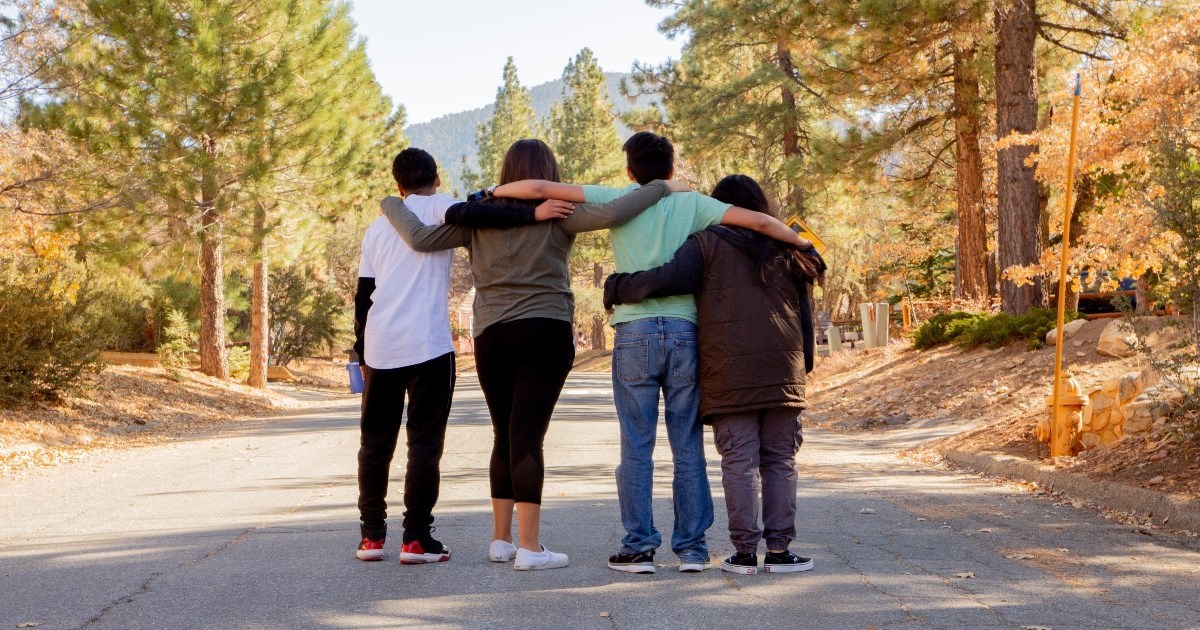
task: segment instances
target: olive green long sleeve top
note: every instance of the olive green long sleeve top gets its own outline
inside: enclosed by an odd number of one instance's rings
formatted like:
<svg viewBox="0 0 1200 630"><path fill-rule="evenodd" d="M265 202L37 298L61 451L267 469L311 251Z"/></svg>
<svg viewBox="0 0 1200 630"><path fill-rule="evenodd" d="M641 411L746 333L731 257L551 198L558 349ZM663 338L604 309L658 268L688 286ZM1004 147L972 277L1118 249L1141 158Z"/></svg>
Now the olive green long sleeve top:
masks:
<svg viewBox="0 0 1200 630"><path fill-rule="evenodd" d="M382 213L413 250L425 252L464 247L468 250L476 294L474 302L474 336L479 336L487 327L497 323L529 318L547 318L573 322L574 300L570 285L568 259L576 236L583 232L601 230L625 223L670 193L667 183L657 180L605 204L576 204L573 214L562 220L551 220L512 229L488 229L454 225L426 225L405 207L402 199L390 195L381 202Z"/></svg>

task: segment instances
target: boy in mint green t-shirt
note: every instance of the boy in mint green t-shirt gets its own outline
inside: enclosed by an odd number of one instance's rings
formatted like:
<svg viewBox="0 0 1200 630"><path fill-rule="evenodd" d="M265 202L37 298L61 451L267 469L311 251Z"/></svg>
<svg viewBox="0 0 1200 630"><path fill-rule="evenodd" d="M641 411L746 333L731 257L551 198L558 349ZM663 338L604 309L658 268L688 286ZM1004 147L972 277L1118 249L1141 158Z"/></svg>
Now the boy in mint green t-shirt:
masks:
<svg viewBox="0 0 1200 630"><path fill-rule="evenodd" d="M620 550L609 558L609 568L630 573L655 573L654 553L663 540L654 525L652 509L653 459L660 391L665 403L665 422L673 455L673 502L675 519L671 542L683 572L699 572L710 567L705 533L713 520L713 504L707 478L697 380L696 309L694 298L689 295L647 300L638 304L618 305L610 322L616 328L613 361L614 398L621 430L621 460L616 472L622 523L626 531ZM745 227L802 248L811 245L778 220L765 214L728 205L695 192L673 193L627 223L610 229L618 273L647 270L668 262L691 234L719 224ZM654 179L669 179L673 174L674 151L669 139L647 132L639 132L624 144L629 177L637 183L624 188L574 185L542 181L519 181L494 188L497 197L560 199L575 202L604 203Z"/></svg>

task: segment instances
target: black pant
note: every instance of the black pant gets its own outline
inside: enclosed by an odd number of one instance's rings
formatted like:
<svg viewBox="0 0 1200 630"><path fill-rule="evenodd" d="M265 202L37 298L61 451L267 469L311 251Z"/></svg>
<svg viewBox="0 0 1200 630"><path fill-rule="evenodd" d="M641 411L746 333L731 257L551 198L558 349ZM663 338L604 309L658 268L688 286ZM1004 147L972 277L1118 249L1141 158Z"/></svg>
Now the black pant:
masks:
<svg viewBox="0 0 1200 630"><path fill-rule="evenodd" d="M358 456L359 505L362 536L381 540L386 534L386 498L390 465L398 440L406 394L409 398L407 431L407 463L404 484L404 527L406 539L427 534L433 521L432 510L438 500L440 481L440 461L443 451L447 423L456 376L454 354L450 353L420 364L392 369L375 369L363 366L365 387L362 401L361 444Z"/></svg>
<svg viewBox="0 0 1200 630"><path fill-rule="evenodd" d="M530 318L490 325L475 341L478 378L490 411L494 432L494 443L490 464L491 497L540 504L544 477L543 443L552 413L574 360L575 349L571 324L565 321L543 318Z"/></svg>

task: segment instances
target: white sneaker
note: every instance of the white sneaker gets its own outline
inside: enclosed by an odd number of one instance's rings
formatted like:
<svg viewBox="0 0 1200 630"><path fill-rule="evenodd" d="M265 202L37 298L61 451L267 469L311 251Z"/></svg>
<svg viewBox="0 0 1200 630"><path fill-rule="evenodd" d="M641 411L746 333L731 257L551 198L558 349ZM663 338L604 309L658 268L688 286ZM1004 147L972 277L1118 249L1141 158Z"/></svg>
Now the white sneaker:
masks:
<svg viewBox="0 0 1200 630"><path fill-rule="evenodd" d="M682 562L682 560L678 570L683 573L691 573L702 572L712 567L711 563L703 562Z"/></svg>
<svg viewBox="0 0 1200 630"><path fill-rule="evenodd" d="M530 551L524 548L518 548L515 558L514 570L536 570L562 568L568 566L569 560L566 554L552 552L543 546L541 552Z"/></svg>
<svg viewBox="0 0 1200 630"><path fill-rule="evenodd" d="M492 562L507 562L513 560L517 553L517 548L513 543L502 540L493 540L490 545L488 555L488 559Z"/></svg>

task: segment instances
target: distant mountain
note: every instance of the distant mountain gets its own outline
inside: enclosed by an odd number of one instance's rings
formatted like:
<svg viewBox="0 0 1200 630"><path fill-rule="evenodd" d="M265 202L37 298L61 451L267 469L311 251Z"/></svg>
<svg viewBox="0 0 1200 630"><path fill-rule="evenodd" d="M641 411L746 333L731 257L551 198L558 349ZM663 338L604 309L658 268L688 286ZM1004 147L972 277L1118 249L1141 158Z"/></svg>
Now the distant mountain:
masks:
<svg viewBox="0 0 1200 630"><path fill-rule="evenodd" d="M432 154L451 181L444 182L443 191L448 192L461 189L462 159L464 155L473 169L476 165L476 131L478 125L490 120L493 108L490 104L476 109L442 116L428 122L412 125L404 130L412 146L422 148ZM529 88L533 107L539 119L547 118L552 107L562 96L563 82L559 79ZM632 102L620 94L620 83L629 74L621 73L605 73L610 98L616 111L620 113L652 105L657 101L649 97L639 97ZM619 136L622 140L632 135L632 131L618 121L617 126Z"/></svg>

